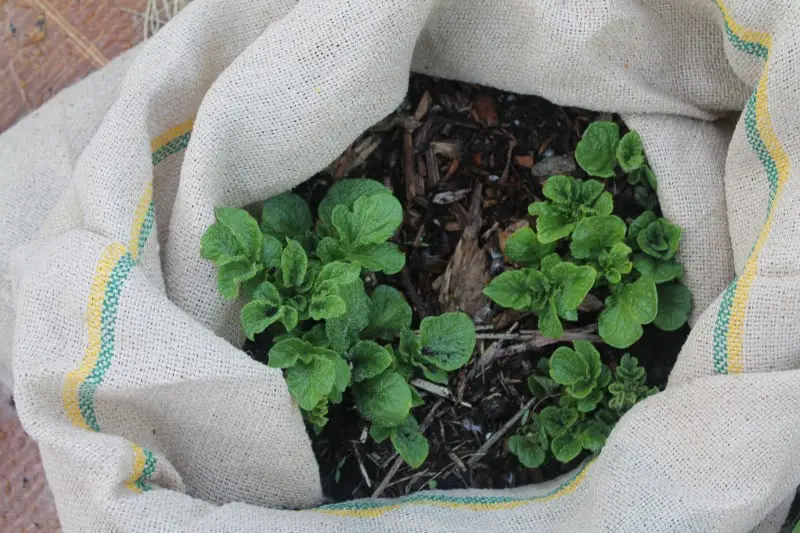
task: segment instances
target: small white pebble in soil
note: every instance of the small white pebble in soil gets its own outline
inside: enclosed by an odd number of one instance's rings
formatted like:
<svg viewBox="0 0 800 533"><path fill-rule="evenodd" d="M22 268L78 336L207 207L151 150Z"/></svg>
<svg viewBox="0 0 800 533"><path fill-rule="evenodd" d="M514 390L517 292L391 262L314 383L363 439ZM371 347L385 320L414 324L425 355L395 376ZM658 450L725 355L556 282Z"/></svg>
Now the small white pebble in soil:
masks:
<svg viewBox="0 0 800 533"><path fill-rule="evenodd" d="M482 427L473 423L470 419L464 419L463 421L462 419L462 424L465 429L469 431L478 432L478 433L482 432Z"/></svg>
<svg viewBox="0 0 800 533"><path fill-rule="evenodd" d="M501 176L495 175L490 175L489 177L490 181L494 182L499 181L500 177Z"/></svg>

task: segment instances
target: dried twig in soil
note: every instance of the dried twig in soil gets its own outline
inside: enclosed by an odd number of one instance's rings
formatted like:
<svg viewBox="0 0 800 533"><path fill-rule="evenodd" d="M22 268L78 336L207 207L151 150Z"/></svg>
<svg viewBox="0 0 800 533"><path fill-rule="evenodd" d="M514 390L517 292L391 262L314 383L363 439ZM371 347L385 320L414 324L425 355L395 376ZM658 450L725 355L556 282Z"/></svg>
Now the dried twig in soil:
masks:
<svg viewBox="0 0 800 533"><path fill-rule="evenodd" d="M388 472L371 496L373 498L378 498L389 485L391 482L394 476L403 464L403 459L395 453L393 457L397 456ZM420 427L420 431L424 433L430 425L444 402L444 399L439 399L431 408Z"/></svg>
<svg viewBox="0 0 800 533"><path fill-rule="evenodd" d="M416 311L420 319L425 318L428 314L427 306L423 303L415 286L412 280L408 266L406 265L401 272L400 277L400 284L409 296Z"/></svg>
<svg viewBox="0 0 800 533"><path fill-rule="evenodd" d="M573 330L569 336L566 331L560 339L551 339L544 337L499 349L494 354L492 360L514 355L528 351L537 350L549 345L564 342L569 342L577 340L585 340L594 343L599 343L603 342L601 336L576 330ZM597 326L591 325L585 329L595 329Z"/></svg>
<svg viewBox="0 0 800 533"><path fill-rule="evenodd" d="M353 443L353 448L360 472L368 488L372 488L372 483L370 478L364 466L362 458L356 443Z"/></svg>
<svg viewBox="0 0 800 533"><path fill-rule="evenodd" d="M489 347L474 363L468 374L468 379L472 379L496 360L528 351L535 351L553 344L578 340L587 340L591 342L601 342L600 337L596 335L596 325L592 324L586 326L565 330L561 338L555 339L542 336L538 330L524 330L519 333L513 333L514 325L506 334L496 334L478 333L476 338L486 340L496 339ZM517 340L524 341L502 348L502 343L508 340Z"/></svg>

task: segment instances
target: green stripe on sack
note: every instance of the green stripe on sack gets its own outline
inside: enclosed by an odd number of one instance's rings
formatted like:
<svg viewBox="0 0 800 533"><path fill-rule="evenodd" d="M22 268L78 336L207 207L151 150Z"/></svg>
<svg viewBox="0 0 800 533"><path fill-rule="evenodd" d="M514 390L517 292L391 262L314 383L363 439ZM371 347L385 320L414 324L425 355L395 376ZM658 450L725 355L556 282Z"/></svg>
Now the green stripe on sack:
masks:
<svg viewBox="0 0 800 533"><path fill-rule="evenodd" d="M177 153L183 150L187 147L191 137L191 129L190 131L171 140L161 147L152 153L152 162L153 166L157 165L169 156Z"/></svg>
<svg viewBox="0 0 800 533"><path fill-rule="evenodd" d="M713 361L714 371L719 374L727 374L729 353L728 346L728 335L732 308L738 286L739 276L736 276L723 293L716 319L713 334ZM767 174L769 187L769 195L768 214L776 195L778 179L777 167L759 133L756 115L757 93L757 87L748 100L744 114L745 134L752 149L762 163ZM745 41L734 33L729 23L721 2L716 2L722 15L726 34L733 47L742 52L766 61L769 54L769 49L761 43Z"/></svg>
<svg viewBox="0 0 800 533"><path fill-rule="evenodd" d="M463 506L475 506L486 507L488 511L495 507L504 507L521 505L554 498L571 492L585 476L595 458L590 458L583 462L569 478L554 489L542 495L525 498L517 498L502 496L456 496L441 494L420 493L410 496L390 500L368 499L324 505L314 509L314 511L325 512L338 512L378 510L402 507L415 504L424 504L451 506L455 508Z"/></svg>
<svg viewBox="0 0 800 533"><path fill-rule="evenodd" d="M130 254L126 252L116 263L110 275L102 303L101 325L101 348L97 362L89 375L79 388L79 404L82 416L89 427L95 431L100 431L94 408L95 396L98 387L102 383L114 357L115 331L120 291L136 264Z"/></svg>
<svg viewBox="0 0 800 533"><path fill-rule="evenodd" d="M145 481L150 479L155 472L157 460L153 453L147 449L143 449L146 458L145 467L138 479L135 481L135 485L144 492L151 490L154 487Z"/></svg>

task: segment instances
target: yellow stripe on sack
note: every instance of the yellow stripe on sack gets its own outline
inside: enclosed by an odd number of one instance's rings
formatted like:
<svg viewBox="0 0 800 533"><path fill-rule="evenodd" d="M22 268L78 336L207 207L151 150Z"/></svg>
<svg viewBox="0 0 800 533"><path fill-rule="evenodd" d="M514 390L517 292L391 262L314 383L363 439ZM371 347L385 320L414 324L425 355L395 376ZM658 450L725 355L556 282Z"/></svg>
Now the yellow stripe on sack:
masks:
<svg viewBox="0 0 800 533"><path fill-rule="evenodd" d="M545 496L494 503L471 502L467 501L462 502L444 501L421 498L417 500L406 502L400 502L379 507L362 509L317 509L316 512L347 518L376 518L394 510L416 506L438 507L456 510L480 511L497 511L514 509L535 503L544 503L564 496L573 493L585 478L589 469L596 459L591 459L573 480L554 492ZM465 500L470 499L465 496Z"/></svg>
<svg viewBox="0 0 800 533"><path fill-rule="evenodd" d="M744 371L743 354L743 341L745 326L746 307L750 291L758 271L758 260L771 230L775 213L782 190L789 176L791 164L788 157L779 140L773 127L769 111L767 86L768 82L768 69L770 64L769 60L765 63L763 72L758 84L756 96L756 119L758 133L775 165L777 173L777 182L769 211L738 283L732 306L728 336L728 348L729 352L728 367L729 373L740 373ZM768 35L764 42L771 52L771 39Z"/></svg>
<svg viewBox="0 0 800 533"><path fill-rule="evenodd" d="M194 118L171 128L155 138L151 140L151 152L155 152L176 138L187 133L192 130L194 122Z"/></svg>
<svg viewBox="0 0 800 533"><path fill-rule="evenodd" d="M141 493L143 492L141 488L137 486L136 482L140 479L144 471L146 463L146 456L142 447L132 443L131 444L134 454L134 463L132 472L125 482L125 487L136 493Z"/></svg>
<svg viewBox="0 0 800 533"><path fill-rule="evenodd" d="M81 413L79 401L79 388L84 381L91 373L97 362L101 347L102 336L101 319L103 302L110 275L116 264L126 252L125 247L118 242L110 245L104 250L96 267L90 291L86 317L88 324L88 345L81 363L77 369L67 374L63 388L62 395L65 411L68 417L75 426L85 429L90 429L86 423Z"/></svg>
<svg viewBox="0 0 800 533"><path fill-rule="evenodd" d="M134 260L138 260L140 251L140 238L145 223L145 219L151 206L153 194L153 184L150 180L145 187L145 189L134 211L134 217L129 244L129 248L131 255Z"/></svg>
<svg viewBox="0 0 800 533"><path fill-rule="evenodd" d="M748 29L738 24L731 15L724 1L720 0L716 2L721 12L725 22L737 37L745 41L761 45L769 49L771 42L771 35L766 32Z"/></svg>

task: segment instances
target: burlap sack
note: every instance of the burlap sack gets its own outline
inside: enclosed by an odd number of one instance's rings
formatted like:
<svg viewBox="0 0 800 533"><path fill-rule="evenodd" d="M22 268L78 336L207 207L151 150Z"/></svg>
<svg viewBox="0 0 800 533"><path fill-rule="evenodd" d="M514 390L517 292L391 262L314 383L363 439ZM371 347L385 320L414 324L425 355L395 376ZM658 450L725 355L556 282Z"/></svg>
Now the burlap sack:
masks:
<svg viewBox="0 0 800 533"><path fill-rule="evenodd" d="M800 159L800 4L787 0L733 0L723 3L671 0L438 0L196 0L149 43L63 94L0 138L0 194L3 357L11 361L21 421L38 442L66 531L751 531L774 531L780 525L800 478L800 363L798 347L800 253L800 172L794 163ZM252 361L242 351L235 307L217 297L213 267L198 256L199 240L217 205L246 205L291 188L325 166L361 132L400 103L410 70L541 95L558 103L618 112L644 136L666 214L684 228L683 259L697 306L693 329L665 391L641 403L620 421L601 454L572 474L547 484L504 491L425 492L400 500L359 501L322 507L318 471L304 427L280 373ZM709 121L742 111L735 125Z"/></svg>

